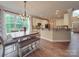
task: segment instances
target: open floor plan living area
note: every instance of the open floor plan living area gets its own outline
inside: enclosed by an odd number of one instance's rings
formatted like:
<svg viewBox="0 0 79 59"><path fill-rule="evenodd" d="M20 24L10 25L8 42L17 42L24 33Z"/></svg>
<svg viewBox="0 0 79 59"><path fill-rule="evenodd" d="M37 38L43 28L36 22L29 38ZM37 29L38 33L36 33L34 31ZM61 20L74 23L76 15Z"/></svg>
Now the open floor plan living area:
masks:
<svg viewBox="0 0 79 59"><path fill-rule="evenodd" d="M0 1L0 57L79 57L79 1Z"/></svg>

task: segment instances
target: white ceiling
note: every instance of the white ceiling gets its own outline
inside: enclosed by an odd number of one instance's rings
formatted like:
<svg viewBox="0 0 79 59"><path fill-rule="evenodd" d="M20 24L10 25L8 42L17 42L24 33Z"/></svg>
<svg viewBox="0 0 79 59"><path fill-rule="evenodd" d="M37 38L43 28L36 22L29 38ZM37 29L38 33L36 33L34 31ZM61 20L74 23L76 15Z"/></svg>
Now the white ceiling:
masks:
<svg viewBox="0 0 79 59"><path fill-rule="evenodd" d="M78 9L79 9L79 1L74 2L76 1L69 1L71 2L67 1L49 1L51 2L47 1L31 1L29 2L28 0L27 5L27 13L32 15L44 17L48 17L52 18L53 16L54 14L55 16L56 10L60 10L63 9L63 10L71 8ZM7 8L12 11L20 13L23 13L24 8L23 10L24 6L23 1L0 1L0 5L1 5Z"/></svg>

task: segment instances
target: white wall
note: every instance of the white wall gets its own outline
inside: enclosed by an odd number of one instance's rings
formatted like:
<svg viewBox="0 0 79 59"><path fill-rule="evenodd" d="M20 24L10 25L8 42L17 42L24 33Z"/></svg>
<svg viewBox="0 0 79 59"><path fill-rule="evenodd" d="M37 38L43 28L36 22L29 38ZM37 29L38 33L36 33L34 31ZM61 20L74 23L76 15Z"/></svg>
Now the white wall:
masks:
<svg viewBox="0 0 79 59"><path fill-rule="evenodd" d="M62 19L56 19L56 26L64 25L68 25L69 27L69 22L70 18L69 20L69 14L64 14L64 18Z"/></svg>
<svg viewBox="0 0 79 59"><path fill-rule="evenodd" d="M3 39L4 40L8 39L7 38L5 26L4 15L4 11L0 10L0 35Z"/></svg>
<svg viewBox="0 0 79 59"><path fill-rule="evenodd" d="M37 23L41 23L44 28L45 26L45 24L49 23L45 20L37 19L38 18L33 18L33 24L34 28L37 24Z"/></svg>
<svg viewBox="0 0 79 59"><path fill-rule="evenodd" d="M56 19L56 26L59 26L64 24L64 19Z"/></svg>
<svg viewBox="0 0 79 59"><path fill-rule="evenodd" d="M64 14L64 25L69 25L69 14Z"/></svg>
<svg viewBox="0 0 79 59"><path fill-rule="evenodd" d="M67 25L70 27L70 19L71 21L70 16L69 14L64 14L64 18L62 19L56 19L56 26Z"/></svg>

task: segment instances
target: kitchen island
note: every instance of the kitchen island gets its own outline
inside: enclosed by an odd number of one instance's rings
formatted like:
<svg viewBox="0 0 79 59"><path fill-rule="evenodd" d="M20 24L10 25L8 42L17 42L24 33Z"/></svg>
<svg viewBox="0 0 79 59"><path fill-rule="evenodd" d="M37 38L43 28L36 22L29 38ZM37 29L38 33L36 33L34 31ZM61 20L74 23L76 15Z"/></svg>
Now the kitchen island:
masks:
<svg viewBox="0 0 79 59"><path fill-rule="evenodd" d="M71 30L69 29L59 29L53 28L55 29L47 30L49 29L40 30L41 38L45 39L49 41L56 42L63 42L70 41L71 37Z"/></svg>

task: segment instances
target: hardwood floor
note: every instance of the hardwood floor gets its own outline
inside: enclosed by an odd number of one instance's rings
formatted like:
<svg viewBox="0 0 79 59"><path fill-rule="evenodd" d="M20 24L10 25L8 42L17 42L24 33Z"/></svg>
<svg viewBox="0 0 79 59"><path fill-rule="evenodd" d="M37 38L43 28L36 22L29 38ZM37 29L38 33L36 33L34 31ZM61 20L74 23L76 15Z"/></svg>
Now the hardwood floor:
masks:
<svg viewBox="0 0 79 59"><path fill-rule="evenodd" d="M69 42L62 42L58 43L57 41L57 43L53 42L54 43L41 39L40 44L40 48L35 51L29 55L27 56L30 57L67 57L68 55L68 50Z"/></svg>
<svg viewBox="0 0 79 59"><path fill-rule="evenodd" d="M69 51L70 55L75 57L79 57L79 33L77 33L71 32L71 42L69 46L69 50L71 51Z"/></svg>

